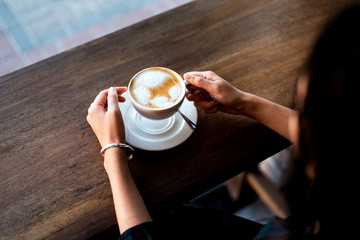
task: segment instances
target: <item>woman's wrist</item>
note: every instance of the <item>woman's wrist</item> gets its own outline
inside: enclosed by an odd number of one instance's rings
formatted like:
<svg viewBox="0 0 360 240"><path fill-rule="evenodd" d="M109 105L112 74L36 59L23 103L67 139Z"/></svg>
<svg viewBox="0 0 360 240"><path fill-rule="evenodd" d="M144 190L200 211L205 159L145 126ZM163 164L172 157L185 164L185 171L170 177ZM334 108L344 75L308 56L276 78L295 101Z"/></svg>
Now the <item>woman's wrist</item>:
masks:
<svg viewBox="0 0 360 240"><path fill-rule="evenodd" d="M112 171L116 171L117 169L118 168L124 165L128 166L128 160L126 154L126 150L123 148L122 148L115 147L107 149L104 153L104 167L107 173L110 174L111 174Z"/></svg>
<svg viewBox="0 0 360 240"><path fill-rule="evenodd" d="M260 106L262 103L264 99L258 97L258 96L249 93L245 93L243 99L243 115L251 118L257 120L257 117L259 113Z"/></svg>
<svg viewBox="0 0 360 240"><path fill-rule="evenodd" d="M251 94L244 92L240 90L236 90L239 91L233 96L236 96L235 100L233 101L234 103L234 108L238 113L239 114L246 116L251 116L251 114L253 107L253 103L252 101L254 100Z"/></svg>

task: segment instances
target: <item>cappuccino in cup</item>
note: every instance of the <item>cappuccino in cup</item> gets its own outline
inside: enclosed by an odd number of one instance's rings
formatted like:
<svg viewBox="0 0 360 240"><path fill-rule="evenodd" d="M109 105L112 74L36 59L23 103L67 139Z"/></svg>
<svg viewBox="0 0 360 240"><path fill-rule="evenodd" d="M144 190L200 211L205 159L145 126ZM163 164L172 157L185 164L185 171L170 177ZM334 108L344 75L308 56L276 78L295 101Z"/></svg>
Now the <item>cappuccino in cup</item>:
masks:
<svg viewBox="0 0 360 240"><path fill-rule="evenodd" d="M181 92L181 85L176 75L172 72L168 70L162 68L154 67L140 73L133 79L130 88L130 93L137 102L143 106L153 108L163 108L168 107L172 105L177 101L180 96Z"/></svg>
<svg viewBox="0 0 360 240"><path fill-rule="evenodd" d="M170 116L180 107L184 99L185 93L185 85L181 76L171 69L160 67L151 67L138 72L131 80L128 87L129 94L133 105L138 112L148 118L159 119Z"/></svg>

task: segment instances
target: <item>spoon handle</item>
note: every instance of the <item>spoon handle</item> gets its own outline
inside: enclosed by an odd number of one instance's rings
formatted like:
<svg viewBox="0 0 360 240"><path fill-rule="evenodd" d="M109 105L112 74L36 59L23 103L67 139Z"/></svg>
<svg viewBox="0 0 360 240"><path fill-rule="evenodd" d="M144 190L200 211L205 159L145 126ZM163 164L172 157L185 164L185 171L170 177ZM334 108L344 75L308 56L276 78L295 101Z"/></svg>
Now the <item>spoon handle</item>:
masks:
<svg viewBox="0 0 360 240"><path fill-rule="evenodd" d="M182 116L185 121L190 127L191 129L195 130L196 128L196 124L193 122L187 117L179 110L178 111L181 116Z"/></svg>

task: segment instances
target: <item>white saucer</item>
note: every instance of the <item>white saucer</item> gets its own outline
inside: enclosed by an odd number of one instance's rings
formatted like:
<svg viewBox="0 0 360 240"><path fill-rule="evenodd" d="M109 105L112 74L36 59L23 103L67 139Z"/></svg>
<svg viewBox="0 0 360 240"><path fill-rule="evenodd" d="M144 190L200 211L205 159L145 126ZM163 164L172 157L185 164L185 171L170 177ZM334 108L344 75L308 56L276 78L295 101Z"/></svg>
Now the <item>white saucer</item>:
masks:
<svg viewBox="0 0 360 240"><path fill-rule="evenodd" d="M174 114L172 117L162 120L151 120L140 115L133 107L128 97L128 93L126 91L123 95L127 100L123 103L119 103L120 110L121 110L125 126L126 138L127 143L139 149L153 151L159 151L172 148L182 143L189 138L193 131L183 119L179 113ZM185 98L180 110L191 120L196 124L198 117L197 110L193 104Z"/></svg>

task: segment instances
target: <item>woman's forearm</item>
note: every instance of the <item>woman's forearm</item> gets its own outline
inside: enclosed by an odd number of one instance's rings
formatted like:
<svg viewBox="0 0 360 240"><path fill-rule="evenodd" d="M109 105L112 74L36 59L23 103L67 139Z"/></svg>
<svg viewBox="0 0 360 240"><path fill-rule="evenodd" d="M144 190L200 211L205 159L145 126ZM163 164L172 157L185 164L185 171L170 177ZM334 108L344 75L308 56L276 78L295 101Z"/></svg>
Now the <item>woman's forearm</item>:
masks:
<svg viewBox="0 0 360 240"><path fill-rule="evenodd" d="M257 121L281 135L292 142L296 141L294 131L297 131L298 123L297 118L298 114L297 111L291 109L263 98L250 94L246 94L245 99L246 103L243 109L243 115L247 116Z"/></svg>
<svg viewBox="0 0 360 240"><path fill-rule="evenodd" d="M115 148L111 148L106 151L104 165L110 181L118 225L121 233L132 227L144 222L152 221L151 217L138 190L129 170L128 163L125 155L121 149Z"/></svg>

